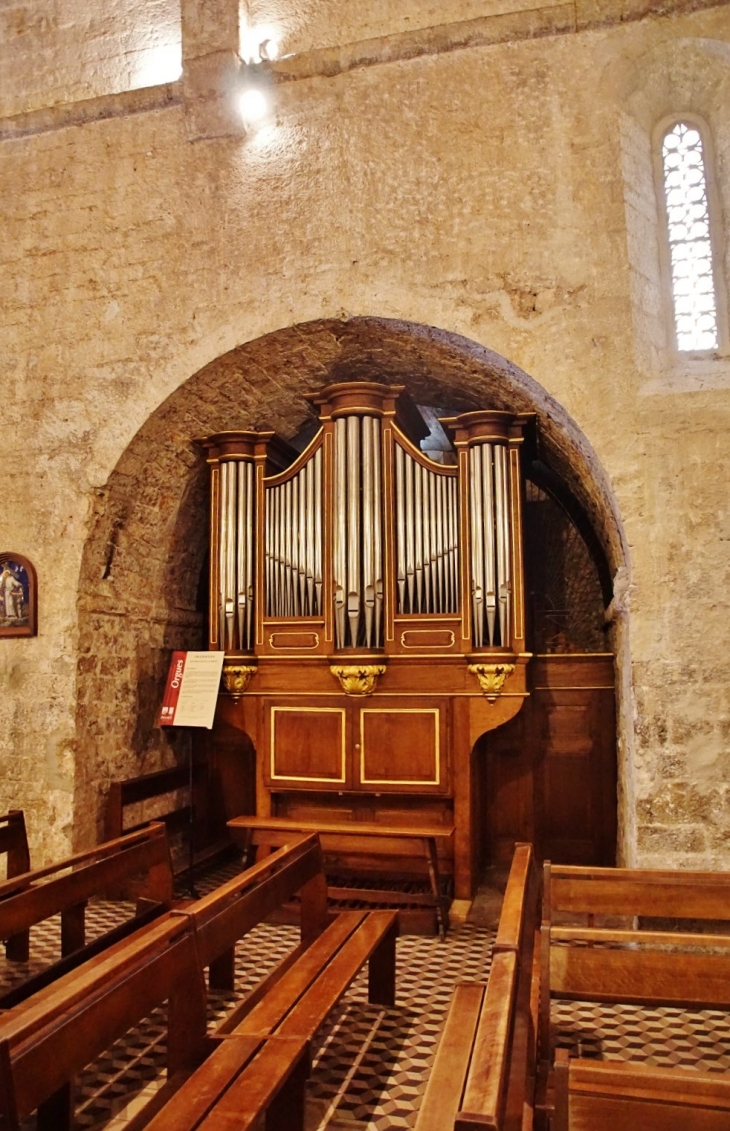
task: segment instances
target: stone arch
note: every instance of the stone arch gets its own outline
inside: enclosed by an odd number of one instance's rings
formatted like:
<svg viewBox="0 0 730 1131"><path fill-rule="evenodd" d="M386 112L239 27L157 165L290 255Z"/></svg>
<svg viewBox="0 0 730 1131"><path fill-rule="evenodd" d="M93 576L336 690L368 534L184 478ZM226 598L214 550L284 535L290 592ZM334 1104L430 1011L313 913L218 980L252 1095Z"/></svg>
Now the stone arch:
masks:
<svg viewBox="0 0 730 1131"><path fill-rule="evenodd" d="M74 828L78 847L95 842L109 781L169 765L182 755L177 736L156 728L159 695L171 649L202 646L205 617L201 578L207 546L207 474L198 438L226 428L270 427L288 438L298 433L311 411L302 394L338 380L373 379L406 385L415 400L458 412L485 406L538 413L542 461L568 486L594 530L614 582L614 648L618 655L619 685L624 690L622 717L630 718L627 639L622 595L626 587L628 552L612 487L584 434L551 395L527 374L487 348L453 333L400 320L357 318L314 321L273 332L230 351L195 373L150 416L121 457L104 488L98 491L91 528L82 559L79 590L79 644ZM621 726L624 767L628 765L628 727ZM629 775L625 768L620 779L630 794Z"/></svg>

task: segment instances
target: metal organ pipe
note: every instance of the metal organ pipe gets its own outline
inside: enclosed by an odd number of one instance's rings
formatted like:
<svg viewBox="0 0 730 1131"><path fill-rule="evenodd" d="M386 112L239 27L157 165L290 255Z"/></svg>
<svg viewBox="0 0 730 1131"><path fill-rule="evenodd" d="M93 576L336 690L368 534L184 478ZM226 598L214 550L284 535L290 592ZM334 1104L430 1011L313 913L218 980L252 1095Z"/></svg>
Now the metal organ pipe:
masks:
<svg viewBox="0 0 730 1131"><path fill-rule="evenodd" d="M469 448L471 511L471 538L474 633L474 643L476 647L500 645L507 648L510 644L510 615L511 569L509 538L509 495L507 475L507 450L504 445L484 442Z"/></svg>
<svg viewBox="0 0 730 1131"><path fill-rule="evenodd" d="M225 460L220 463L220 509L219 513L218 596L219 639L221 647L227 650L250 650L253 645L253 613L254 563L253 528L254 518L253 467L250 462Z"/></svg>
<svg viewBox="0 0 730 1131"><path fill-rule="evenodd" d="M399 611L405 611L406 605L406 576L405 519L405 506L404 502L405 488L405 474L404 470L405 454L402 448L396 444L395 449L396 493L396 538L397 562L396 575L398 594L398 603Z"/></svg>
<svg viewBox="0 0 730 1131"><path fill-rule="evenodd" d="M322 579L322 451L320 446L309 461L293 476L282 484L265 487L265 551L267 591L266 616L279 618L321 615Z"/></svg>
<svg viewBox="0 0 730 1131"><path fill-rule="evenodd" d="M347 542L347 619L349 627L350 640L354 647L357 643L362 598L360 568L361 534L360 475L360 419L355 415L347 417L347 511L348 519Z"/></svg>
<svg viewBox="0 0 730 1131"><path fill-rule="evenodd" d="M498 512L502 515L501 534L498 538L497 555L499 574L499 617L501 641L505 646L509 641L510 606L511 585L509 535L509 511L507 449L500 445L495 451L495 471L499 470L495 477L495 492L498 503Z"/></svg>
<svg viewBox="0 0 730 1131"><path fill-rule="evenodd" d="M484 532L481 519L483 510L482 495L482 449L477 447L471 449L469 464L470 472L472 572L472 589L474 636L474 642L477 647L482 647L484 640Z"/></svg>
<svg viewBox="0 0 730 1131"><path fill-rule="evenodd" d="M321 613L322 607L322 450L320 447L316 452L314 458L314 482L313 486L314 500L314 562L313 571L314 593L314 602L311 606L312 610Z"/></svg>
<svg viewBox="0 0 730 1131"><path fill-rule="evenodd" d="M380 647L381 639L382 609L383 603L383 583L382 522L382 489L381 466L381 421L377 418L372 418L373 471L374 490L373 501L373 545L375 600L375 647Z"/></svg>
<svg viewBox="0 0 730 1131"><path fill-rule="evenodd" d="M345 606L346 590L346 539L347 523L346 500L347 465L347 420L339 418L335 422L335 463L334 486L335 522L334 553L334 587L336 642L338 648L345 647L346 610Z"/></svg>
<svg viewBox="0 0 730 1131"><path fill-rule="evenodd" d="M396 551L398 594L397 609L399 613L449 614L458 612L457 559L458 497L456 477L425 467L397 442L395 448L396 483Z"/></svg>
<svg viewBox="0 0 730 1131"><path fill-rule="evenodd" d="M496 591L494 541L495 537L493 473L492 463L493 453L492 444L486 443L482 447L483 493L483 514L485 549L485 609L488 641L491 646L494 642L494 635L496 608Z"/></svg>
<svg viewBox="0 0 730 1131"><path fill-rule="evenodd" d="M375 603L375 575L373 551L373 531L372 527L374 496L372 433L373 417L364 417L362 421L362 471L363 569L363 591L365 622L365 646L371 649L373 638Z"/></svg>

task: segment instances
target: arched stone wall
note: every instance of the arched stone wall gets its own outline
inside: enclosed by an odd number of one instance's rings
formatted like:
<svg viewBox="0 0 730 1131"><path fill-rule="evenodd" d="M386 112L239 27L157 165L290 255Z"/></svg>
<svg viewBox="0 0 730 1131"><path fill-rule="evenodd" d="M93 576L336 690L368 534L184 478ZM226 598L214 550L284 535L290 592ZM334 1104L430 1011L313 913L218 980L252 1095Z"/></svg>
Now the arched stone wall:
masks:
<svg viewBox="0 0 730 1131"><path fill-rule="evenodd" d="M309 322L268 334L228 352L193 375L152 414L128 447L96 501L94 518L82 561L79 591L79 654L74 828L77 847L95 842L109 781L171 764L180 754L178 737L155 727L160 693L171 648L196 648L203 644L204 614L199 592L207 545L207 472L196 439L225 428L271 427L286 437L294 436L311 413L303 394L337 380L367 379L404 384L416 401L459 412L486 405L539 414L541 457L567 484L587 514L602 545L619 594L625 592L628 560L624 535L611 487L588 442L573 420L536 381L498 355L458 335L412 323L373 318ZM630 682L625 614L621 599L614 598L614 646L619 660L619 720L630 719ZM623 813L630 813L630 726L619 723ZM624 817L619 859L629 856L628 817Z"/></svg>

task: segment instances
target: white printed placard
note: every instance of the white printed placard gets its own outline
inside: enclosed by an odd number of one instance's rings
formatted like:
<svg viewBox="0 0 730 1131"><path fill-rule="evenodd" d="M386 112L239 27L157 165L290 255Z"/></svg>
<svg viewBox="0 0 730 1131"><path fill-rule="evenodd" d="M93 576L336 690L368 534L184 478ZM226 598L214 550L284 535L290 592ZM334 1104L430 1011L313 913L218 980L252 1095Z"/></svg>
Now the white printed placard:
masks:
<svg viewBox="0 0 730 1131"><path fill-rule="evenodd" d="M159 726L187 726L212 728L219 691L224 655L223 651L188 652L177 651L172 654L159 720Z"/></svg>

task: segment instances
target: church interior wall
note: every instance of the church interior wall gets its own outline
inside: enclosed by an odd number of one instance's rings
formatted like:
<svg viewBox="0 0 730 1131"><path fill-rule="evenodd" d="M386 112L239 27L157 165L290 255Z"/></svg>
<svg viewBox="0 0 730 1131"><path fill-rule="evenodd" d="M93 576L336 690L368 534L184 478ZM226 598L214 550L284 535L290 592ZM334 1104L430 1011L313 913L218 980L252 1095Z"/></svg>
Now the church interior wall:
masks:
<svg viewBox="0 0 730 1131"><path fill-rule="evenodd" d="M256 130L221 128L213 98L195 103L168 71L164 96L130 99L131 77L92 82L72 67L62 5L46 30L40 68L24 65L41 31L27 30L4 47L17 80L0 125L0 189L5 219L1 257L4 489L1 547L30 556L39 571L39 635L0 641L2 804L26 807L37 855L59 856L93 832L88 790L121 765L150 769L175 756L150 726L165 650L194 638L200 625L191 606L192 578L199 566L188 516L200 513L203 482L191 442L214 416L237 428L266 423L292 436L302 419L301 392L332 380L327 354L291 328L326 319L332 340L357 317L398 320L460 336L513 363L559 406L603 476L620 525L602 537L617 540L613 645L619 655L621 859L649 865L728 866L730 673L721 627L727 602L727 360L681 373L667 351L652 212L651 127L672 108L703 114L713 135L722 215L728 217L729 45L726 5L619 23L609 11L583 30L551 35L558 9L548 9L542 34L530 37L527 14L463 2L435 35L433 5L409 3L390 24L387 5L348 6L254 5L256 19L291 29L291 51L311 53L299 77L274 84L272 117ZM174 399L191 377L246 344L266 340L270 351L195 387L207 410ZM132 40L96 35L102 6L89 5L89 41L127 58ZM154 21L171 39L180 14L162 3ZM144 18L132 4L113 9L130 29ZM362 66L346 67L359 38ZM637 237L651 243L642 266ZM167 549L179 551L177 580ZM125 574L125 554L138 564Z"/></svg>

